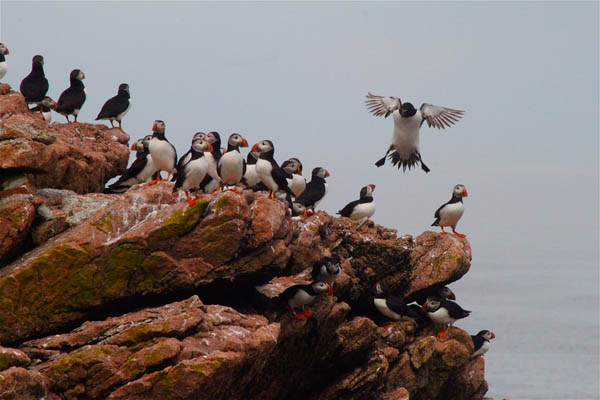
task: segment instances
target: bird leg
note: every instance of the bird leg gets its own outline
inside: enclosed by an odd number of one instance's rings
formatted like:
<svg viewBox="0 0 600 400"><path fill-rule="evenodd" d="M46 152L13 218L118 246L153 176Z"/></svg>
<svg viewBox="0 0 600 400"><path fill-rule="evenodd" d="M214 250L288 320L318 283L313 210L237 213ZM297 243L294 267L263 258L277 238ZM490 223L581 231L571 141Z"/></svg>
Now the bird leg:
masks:
<svg viewBox="0 0 600 400"><path fill-rule="evenodd" d="M118 121L119 126L119 130L121 130L124 134L123 128L122 130L122 125L121 121Z"/></svg>
<svg viewBox="0 0 600 400"><path fill-rule="evenodd" d="M359 228L369 219L367 218L363 218L359 224L358 224L356 228L358 229Z"/></svg>
<svg viewBox="0 0 600 400"><path fill-rule="evenodd" d="M293 313L294 313L296 318L299 319L304 319L305 317L305 312L303 309L301 312L297 312L292 308Z"/></svg>
<svg viewBox="0 0 600 400"><path fill-rule="evenodd" d="M111 124L111 128L114 128L114 124L112 119L109 120L109 121Z"/></svg>
<svg viewBox="0 0 600 400"><path fill-rule="evenodd" d="M153 185L162 180L164 180L161 177L160 171L158 171L157 174L156 178L148 182L148 185Z"/></svg>
<svg viewBox="0 0 600 400"><path fill-rule="evenodd" d="M268 198L269 199L275 200L273 199L275 198L274 195L273 191L270 191Z"/></svg>
<svg viewBox="0 0 600 400"><path fill-rule="evenodd" d="M384 156L384 157L377 161L375 164L378 167L380 167L384 165L387 157L390 151L391 151L395 148L392 146L390 146Z"/></svg>
<svg viewBox="0 0 600 400"><path fill-rule="evenodd" d="M70 123L69 116L67 115L69 114L65 115L66 120L67 118L67 123ZM41 108L40 109L41 111Z"/></svg>
<svg viewBox="0 0 600 400"><path fill-rule="evenodd" d="M449 232L445 232L444 228L445 227L441 226L441 232L442 230L441 234L446 234Z"/></svg>
<svg viewBox="0 0 600 400"><path fill-rule="evenodd" d="M78 115L74 114L74 122L77 122L77 116Z"/></svg>
<svg viewBox="0 0 600 400"><path fill-rule="evenodd" d="M230 190L233 191L234 193L241 194L242 194L242 191L241 193L235 185L233 189Z"/></svg>
<svg viewBox="0 0 600 400"><path fill-rule="evenodd" d="M454 227L453 226L452 230L455 235L462 238L465 238L466 236L465 234L459 233L455 231Z"/></svg>
<svg viewBox="0 0 600 400"><path fill-rule="evenodd" d="M449 327L446 327L446 328L439 332L439 335L440 339L445 339L447 334L449 330Z"/></svg>
<svg viewBox="0 0 600 400"><path fill-rule="evenodd" d="M420 160L420 162L422 170L426 172L426 173L430 172L430 169L424 164L422 160Z"/></svg>

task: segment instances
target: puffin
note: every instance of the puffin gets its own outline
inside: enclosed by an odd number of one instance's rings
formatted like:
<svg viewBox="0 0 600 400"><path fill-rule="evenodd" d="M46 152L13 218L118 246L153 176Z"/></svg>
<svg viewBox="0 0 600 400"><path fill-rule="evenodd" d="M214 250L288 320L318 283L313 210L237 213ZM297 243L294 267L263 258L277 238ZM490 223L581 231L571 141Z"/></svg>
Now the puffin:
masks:
<svg viewBox="0 0 600 400"><path fill-rule="evenodd" d="M425 303L428 297L438 297L442 299L456 300L456 297L452 290L446 286L437 286L429 287L425 289L416 292L406 297L406 301L410 303L410 302L414 301L421 306Z"/></svg>
<svg viewBox="0 0 600 400"><path fill-rule="evenodd" d="M104 190L104 193L123 193L133 186L140 183L144 183L150 180L156 175L158 171L154 165L152 158L149 152L149 145L152 135L147 135L143 138L138 140L132 145L131 150L136 150L136 158L129 168L126 171L119 179Z"/></svg>
<svg viewBox="0 0 600 400"><path fill-rule="evenodd" d="M307 212L306 207L302 204L296 202L292 202L291 209L291 213L292 217L305 217L308 215Z"/></svg>
<svg viewBox="0 0 600 400"><path fill-rule="evenodd" d="M343 217L347 217L353 220L361 220L360 226L370 218L375 213L375 203L373 199L373 192L376 186L373 184L369 184L361 189L359 195L359 199L349 203L342 209L336 213Z"/></svg>
<svg viewBox="0 0 600 400"><path fill-rule="evenodd" d="M258 176L262 182L270 191L268 198L271 199L275 199L275 195L278 190L282 190L291 196L295 196L294 195L289 186L293 176L284 171L274 159L274 146L271 140L264 140L255 144L252 148L253 152L259 153L259 157L256 164L256 171ZM301 202L300 203L307 205Z"/></svg>
<svg viewBox="0 0 600 400"><path fill-rule="evenodd" d="M113 121L117 121L119 125L119 129L122 130L122 125L121 120L129 110L131 106L130 93L129 85L125 83L121 83L119 86L117 95L107 100L104 104L95 120L109 120L113 129L114 125Z"/></svg>
<svg viewBox="0 0 600 400"><path fill-rule="evenodd" d="M189 148L191 149L187 151L184 155L180 157L177 163L176 169L178 170L184 167L187 162L190 161L192 153L192 147ZM206 135L204 132L199 132L195 133L192 139L192 146L196 140L204 140ZM177 180L177 174L174 174L170 181L174 182Z"/></svg>
<svg viewBox="0 0 600 400"><path fill-rule="evenodd" d="M227 150L221 157L218 162L218 171L221 181L221 190L226 186L237 186L241 181L244 176L246 169L246 162L238 149L241 147L248 147L248 141L243 137L236 133L234 133L229 136ZM234 191L239 193L235 188Z"/></svg>
<svg viewBox="0 0 600 400"><path fill-rule="evenodd" d="M329 295L332 296L333 294L333 285L335 281L341 274L340 257L337 255L333 255L330 257L326 257L322 260L314 263L312 268L311 275L314 281L320 281L324 282L328 285L329 289Z"/></svg>
<svg viewBox="0 0 600 400"><path fill-rule="evenodd" d="M175 147L165 138L165 123L161 120L155 120L152 128L153 132L152 138L149 143L149 151L155 166L159 172L157 179L154 179L148 183L153 185L159 181L165 181L160 176L160 171L166 171L168 175L166 181L170 179L171 174L176 172L177 153Z"/></svg>
<svg viewBox="0 0 600 400"><path fill-rule="evenodd" d="M417 319L421 317L418 313L414 312L401 298L390 294L390 289L385 283L376 283L375 290L374 305L378 312L387 317L396 321L402 320L402 316Z"/></svg>
<svg viewBox="0 0 600 400"><path fill-rule="evenodd" d="M243 178L242 183L247 187L253 187L262 182L261 181L256 172L256 164L259 155L257 153L250 151L247 156L246 165L246 171Z"/></svg>
<svg viewBox="0 0 600 400"><path fill-rule="evenodd" d="M189 161L177 169L177 179L173 188L173 193L180 189L189 193L189 191L196 188L208 173L208 163L205 156L205 152L211 152L213 149L212 145L207 141L201 139L193 142L191 149L191 157ZM198 197L194 197L193 199L188 200L188 205L193 206Z"/></svg>
<svg viewBox="0 0 600 400"><path fill-rule="evenodd" d="M10 54L8 48L2 43L0 43L0 79L2 79L6 74L8 70L8 65L6 61L5 55L6 55Z"/></svg>
<svg viewBox="0 0 600 400"><path fill-rule="evenodd" d="M440 207L439 207L434 216L436 219L430 226L437 226L441 227L441 233L446 234L443 227L451 226L454 234L462 238L466 237L466 235L461 233L456 232L455 227L456 229L457 224L464 212L463 197L468 197L468 193L466 188L462 183L454 186L452 198Z"/></svg>
<svg viewBox="0 0 600 400"><path fill-rule="evenodd" d="M283 304L287 304L298 319L302 319L311 315L312 314L310 310L305 310L306 306L314 301L316 297L328 291L330 287L324 282L313 282L315 283L304 285L294 285L288 288L279 295L279 301ZM300 307L303 310L300 312L296 312L296 307Z"/></svg>
<svg viewBox="0 0 600 400"><path fill-rule="evenodd" d="M62 92L58 100L55 111L66 117L68 124L69 122L69 115L74 115L74 121L77 122L77 116L86 99L86 93L83 81L85 77L84 72L78 69L74 69L70 74L70 87Z"/></svg>
<svg viewBox="0 0 600 400"><path fill-rule="evenodd" d="M489 349L491 344L490 340L495 338L495 334L493 332L486 330L482 330L475 335L471 335L474 347L474 350L470 358L474 358L478 356L486 353Z"/></svg>
<svg viewBox="0 0 600 400"><path fill-rule="evenodd" d="M427 174L430 170L423 161L419 150L419 132L423 122L427 121L429 127L444 129L456 123L464 114L464 110L457 110L425 103L424 102L418 110L409 102L402 103L401 98L372 95L369 91L366 102L367 108L373 115L387 117L391 114L394 120L394 129L391 144L384 156L374 164L380 168L385 162L387 156L398 169L402 167L404 171L409 170L418 163Z"/></svg>
<svg viewBox="0 0 600 400"><path fill-rule="evenodd" d="M39 111L42 115L47 123L51 123L52 119L52 110L56 108L56 103L53 99L46 95L40 104L30 110L30 111L35 112Z"/></svg>
<svg viewBox="0 0 600 400"><path fill-rule="evenodd" d="M296 158L291 158L282 163L281 168L287 173L292 175L292 181L289 185L296 198L305 190L306 186L306 179L302 175L302 163Z"/></svg>
<svg viewBox="0 0 600 400"><path fill-rule="evenodd" d="M425 303L423 304L422 309L427 315L432 322L446 326L439 334L441 339L445 338L449 328L448 325L451 325L458 320L469 316L472 311L465 310L453 301L441 299L437 297L428 297Z"/></svg>
<svg viewBox="0 0 600 400"><path fill-rule="evenodd" d="M320 203L327 193L328 184L325 180L326 177L330 176L329 172L325 169L321 167L315 167L312 172L312 179L306 186L306 188L296 200L298 202L305 205L307 208L311 208L313 215L318 204Z"/></svg>
<svg viewBox="0 0 600 400"><path fill-rule="evenodd" d="M208 164L208 174L200 184L200 189L205 193L212 193L217 189L220 183L220 178L218 172L218 162L222 156L221 145L221 139L219 133L215 131L212 131L206 134L205 139L207 141L212 145L213 149L212 151L205 154Z"/></svg>
<svg viewBox="0 0 600 400"><path fill-rule="evenodd" d="M43 65L44 65L44 58L40 55L35 55L32 60L32 69L29 75L26 76L22 81L20 85L20 91L25 98L27 104L38 104L42 102L48 91L49 87L49 83L45 76Z"/></svg>

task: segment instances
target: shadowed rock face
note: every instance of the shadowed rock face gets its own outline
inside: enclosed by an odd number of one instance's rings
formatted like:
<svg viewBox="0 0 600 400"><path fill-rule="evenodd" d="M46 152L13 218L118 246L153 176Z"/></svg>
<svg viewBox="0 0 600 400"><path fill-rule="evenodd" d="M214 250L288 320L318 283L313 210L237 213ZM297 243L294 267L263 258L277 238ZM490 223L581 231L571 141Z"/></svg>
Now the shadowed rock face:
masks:
<svg viewBox="0 0 600 400"><path fill-rule="evenodd" d="M78 194L72 191L22 184L0 192L0 290L0 345L0 393L0 398L101 399L482 399L487 389L482 358L468 359L474 348L468 333L453 327L443 340L432 335L438 330L430 324L407 321L388 327L373 306L373 286L384 280L398 296L406 296L435 285L447 284L462 277L469 269L472 254L467 240L428 231L417 237L398 238L395 231L369 222L359 227L347 218L334 218L321 211L307 219L291 218L284 204L249 191L209 194L190 207L182 194L172 192L172 182L152 186L140 185L123 194ZM321 296L310 306L313 315L300 321L278 305L277 296L292 284L309 282L311 264L333 254L340 255L342 272L335 284L334 297Z"/></svg>

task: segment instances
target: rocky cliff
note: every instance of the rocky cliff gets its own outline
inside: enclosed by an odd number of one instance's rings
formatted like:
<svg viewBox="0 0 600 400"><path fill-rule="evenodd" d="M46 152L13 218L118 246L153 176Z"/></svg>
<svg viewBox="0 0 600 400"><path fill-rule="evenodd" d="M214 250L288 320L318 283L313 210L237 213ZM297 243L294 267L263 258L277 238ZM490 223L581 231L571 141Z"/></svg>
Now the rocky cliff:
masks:
<svg viewBox="0 0 600 400"><path fill-rule="evenodd" d="M182 196L172 193L172 184L140 185L121 195L96 194L109 178L123 171L127 158L127 136L117 130L90 124L50 124L25 110L18 93L0 95L0 165L4 190L0 194L0 345L0 399L252 399L482 399L487 389L482 358L470 359L472 344L469 334L453 327L445 339L436 338L433 324L408 320L388 327L373 307L373 285L384 280L397 294L406 296L431 286L453 282L469 271L472 250L465 239L428 232L414 238L369 222L359 228L352 221L320 212L306 219L292 218L283 203L246 190L243 194L228 192L209 195L190 207ZM302 321L277 305L276 296L292 284L308 281L311 264L333 253L342 257L342 276L336 281L334 297L322 296L311 307L313 314ZM80 184L70 179L75 164Z"/></svg>

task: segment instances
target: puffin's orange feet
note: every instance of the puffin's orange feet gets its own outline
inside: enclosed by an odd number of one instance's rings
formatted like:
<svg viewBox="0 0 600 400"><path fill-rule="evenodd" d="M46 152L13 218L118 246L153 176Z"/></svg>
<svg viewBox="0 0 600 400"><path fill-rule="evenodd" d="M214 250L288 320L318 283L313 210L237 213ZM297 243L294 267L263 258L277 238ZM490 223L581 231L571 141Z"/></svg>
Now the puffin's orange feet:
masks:
<svg viewBox="0 0 600 400"><path fill-rule="evenodd" d="M456 232L453 228L453 233L457 236L463 238L464 238L467 236L464 234Z"/></svg>
<svg viewBox="0 0 600 400"><path fill-rule="evenodd" d="M443 329L443 330L439 332L439 335L440 339L445 339L447 334L449 330L449 328L447 328Z"/></svg>
<svg viewBox="0 0 600 400"><path fill-rule="evenodd" d="M389 328L390 328L396 324L394 323L389 323L385 325L384 324L384 328L388 329Z"/></svg>
<svg viewBox="0 0 600 400"><path fill-rule="evenodd" d="M230 190L233 191L233 192L239 194L243 194L238 190L236 189L238 188L234 188Z"/></svg>
<svg viewBox="0 0 600 400"><path fill-rule="evenodd" d="M194 206L196 202L196 198L195 197L193 198L188 200L188 204L190 207Z"/></svg>
<svg viewBox="0 0 600 400"><path fill-rule="evenodd" d="M148 185L153 185L157 183L160 179L154 179L150 181L149 180Z"/></svg>
<svg viewBox="0 0 600 400"><path fill-rule="evenodd" d="M308 211L308 209L306 214L309 216L311 216L315 214L313 211Z"/></svg>
<svg viewBox="0 0 600 400"><path fill-rule="evenodd" d="M312 312L311 311L307 309L307 310L303 312L305 313L303 313L305 317L308 317L312 315Z"/></svg>
<svg viewBox="0 0 600 400"><path fill-rule="evenodd" d="M304 319L306 317L304 312L299 312L301 313L296 313L295 316L297 319Z"/></svg>

